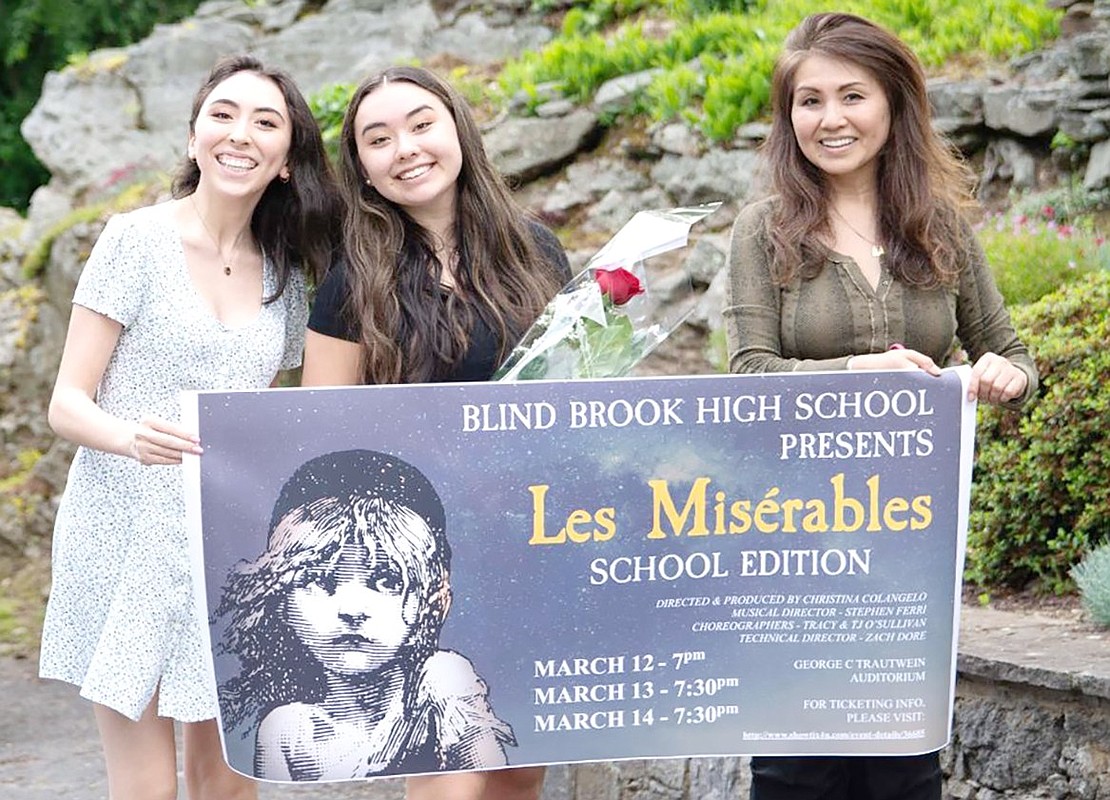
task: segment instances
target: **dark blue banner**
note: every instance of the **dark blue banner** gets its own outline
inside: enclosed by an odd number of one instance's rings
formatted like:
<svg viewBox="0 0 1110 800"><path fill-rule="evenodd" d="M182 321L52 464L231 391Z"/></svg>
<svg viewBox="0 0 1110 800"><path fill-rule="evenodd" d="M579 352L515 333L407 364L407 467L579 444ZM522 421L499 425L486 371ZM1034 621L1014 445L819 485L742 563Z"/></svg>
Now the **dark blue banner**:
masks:
<svg viewBox="0 0 1110 800"><path fill-rule="evenodd" d="M233 769L273 781L337 780L502 766L634 758L756 754L910 754L940 749L948 741L975 407L965 399L966 367L933 378L921 372L859 372L277 390L192 395L186 401L186 418L196 420L205 454L186 463L201 613L208 620L226 754Z"/></svg>

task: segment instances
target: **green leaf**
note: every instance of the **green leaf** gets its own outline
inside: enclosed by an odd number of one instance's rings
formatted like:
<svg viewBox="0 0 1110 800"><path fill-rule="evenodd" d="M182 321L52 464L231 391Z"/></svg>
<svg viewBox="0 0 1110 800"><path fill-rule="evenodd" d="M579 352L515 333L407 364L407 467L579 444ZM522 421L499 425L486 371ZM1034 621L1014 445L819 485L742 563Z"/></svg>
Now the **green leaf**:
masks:
<svg viewBox="0 0 1110 800"><path fill-rule="evenodd" d="M623 314L611 312L607 315L609 325L603 326L585 318L580 322L583 334L580 338L579 365L578 377L584 378L597 377L618 377L628 373L642 354L642 348L634 341L632 321Z"/></svg>

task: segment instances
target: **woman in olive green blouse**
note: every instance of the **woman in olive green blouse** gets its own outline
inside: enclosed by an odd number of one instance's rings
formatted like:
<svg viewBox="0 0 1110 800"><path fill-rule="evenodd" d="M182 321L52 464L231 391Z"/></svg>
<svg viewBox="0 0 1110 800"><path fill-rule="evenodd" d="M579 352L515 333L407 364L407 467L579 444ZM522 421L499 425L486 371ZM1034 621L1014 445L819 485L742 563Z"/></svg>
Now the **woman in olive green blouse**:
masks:
<svg viewBox="0 0 1110 800"><path fill-rule="evenodd" d="M724 309L731 371L744 373L801 370L922 369L935 375L961 345L973 360L968 396L983 402L1020 406L1035 393L1038 378L1033 360L1016 335L977 240L960 210L971 201L971 174L932 128L923 70L915 55L895 35L859 17L838 12L808 16L788 37L772 78L773 125L764 149L771 195L742 209L734 225L729 256L729 296ZM940 800L941 776L937 753L918 756L752 758L752 800Z"/></svg>
<svg viewBox="0 0 1110 800"><path fill-rule="evenodd" d="M795 276L785 286L776 281L768 226L773 223L777 200L767 199L746 207L737 218L731 238L729 299L726 311L731 372L746 373L802 370L893 369L915 366L937 373L952 353L955 337L975 360L973 391L979 401L1019 406L1034 393L1037 383L1036 368L1026 348L1017 337L977 240L966 222L957 229L962 265L955 283L949 286L920 286L905 282L882 264L887 256L873 261L875 282L869 279L866 265L843 253L848 247L831 248L820 235L813 237L822 250L823 269L810 279Z"/></svg>
<svg viewBox="0 0 1110 800"><path fill-rule="evenodd" d="M1036 392L1036 366L1016 335L976 238L960 212L971 200L971 175L932 129L923 71L912 51L890 33L857 16L833 13L809 16L790 36L773 76L773 129L764 147L772 196L741 210L731 240L729 298L725 307L731 371L737 372L918 367L933 372L948 359L956 337L973 359L971 391L981 402L1019 404Z"/></svg>

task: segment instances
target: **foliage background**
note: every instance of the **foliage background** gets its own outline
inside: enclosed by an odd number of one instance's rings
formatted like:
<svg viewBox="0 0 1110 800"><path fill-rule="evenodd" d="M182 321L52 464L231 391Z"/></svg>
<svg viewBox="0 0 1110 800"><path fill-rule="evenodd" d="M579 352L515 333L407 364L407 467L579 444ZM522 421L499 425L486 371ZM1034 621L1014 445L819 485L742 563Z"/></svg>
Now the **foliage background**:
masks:
<svg viewBox="0 0 1110 800"><path fill-rule="evenodd" d="M1105 422L1110 418L1110 393L1105 376L1110 375L1110 350L1105 346L1110 334L1110 272L1101 269L1067 284L1031 304L1012 309L1015 327L1036 358L1041 383L1038 395L1021 414L994 407L980 408L971 506L966 577L979 585L1021 587L1033 584L1044 590L1062 592L1075 588L1069 571L1089 552L1110 540L1110 433Z"/></svg>
<svg viewBox="0 0 1110 800"><path fill-rule="evenodd" d="M985 220L979 234L1021 334L1038 359L1045 385L1032 409L1022 414L982 409L968 578L982 585L1071 590L1069 567L1110 535L1110 455L1100 424L1110 406L1105 341L1110 296L1105 289L1110 253L1100 230L1110 203L1110 191L1087 192L1073 184L1044 194L1010 198L1010 211ZM609 78L643 70L654 71L631 112L633 124L678 118L714 141L728 141L740 126L765 114L772 62L787 31L805 14L829 8L826 0L533 0L533 9L548 14L560 32L548 45L509 61L492 81L461 68L447 76L474 102L497 106L516 101L534 109L553 94L585 101ZM46 72L81 60L89 50L138 42L159 22L172 22L192 14L201 0L0 0L0 204L24 209L32 191L49 177L19 135L18 124L35 104ZM1057 34L1060 13L1043 0L843 0L836 8L861 13L899 32L933 72L967 73L1043 46ZM352 86L338 83L309 98L331 147ZM24 267L29 276L49 258L52 229ZM86 208L59 224L69 225L105 209ZM1053 148L1075 149L1058 134Z"/></svg>
<svg viewBox="0 0 1110 800"><path fill-rule="evenodd" d="M832 9L860 14L898 33L928 68L936 69L960 56L996 61L1028 52L1058 33L1059 12L1043 2L1007 0L968 3L963 0L843 0L832 5L825 0L588 0L573 3L563 18L560 35L542 49L527 52L505 65L499 85L508 96L521 95L536 105L544 100L543 86L553 84L566 97L585 101L607 80L630 73L653 69L654 75L642 93L639 110L654 119L683 119L713 141L729 141L739 126L757 119L768 106L771 68L787 33L806 15Z"/></svg>
<svg viewBox="0 0 1110 800"><path fill-rule="evenodd" d="M0 205L25 210L32 192L50 176L20 135L19 125L37 101L45 74L92 50L135 43L145 37L156 23L177 21L191 14L201 0L4 0L0 0L0 165Z"/></svg>

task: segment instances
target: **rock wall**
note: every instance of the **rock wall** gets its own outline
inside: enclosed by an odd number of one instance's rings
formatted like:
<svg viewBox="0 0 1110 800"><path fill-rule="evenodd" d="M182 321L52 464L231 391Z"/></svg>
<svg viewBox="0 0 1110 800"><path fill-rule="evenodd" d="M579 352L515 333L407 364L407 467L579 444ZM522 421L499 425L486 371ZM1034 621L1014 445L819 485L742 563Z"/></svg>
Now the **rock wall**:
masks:
<svg viewBox="0 0 1110 800"><path fill-rule="evenodd" d="M1110 699L1096 694L1063 692L1020 682L1008 682L991 675L989 669L986 674L963 674L959 684L955 710L953 744L941 754L947 778L947 796L960 800L984 800L1050 798L1057 800L1105 800L1110 797Z"/></svg>

